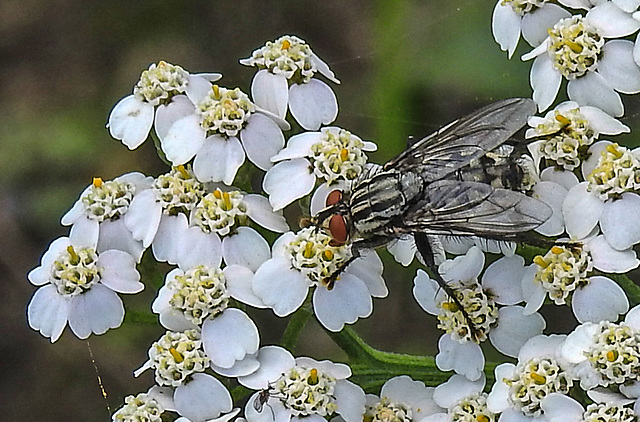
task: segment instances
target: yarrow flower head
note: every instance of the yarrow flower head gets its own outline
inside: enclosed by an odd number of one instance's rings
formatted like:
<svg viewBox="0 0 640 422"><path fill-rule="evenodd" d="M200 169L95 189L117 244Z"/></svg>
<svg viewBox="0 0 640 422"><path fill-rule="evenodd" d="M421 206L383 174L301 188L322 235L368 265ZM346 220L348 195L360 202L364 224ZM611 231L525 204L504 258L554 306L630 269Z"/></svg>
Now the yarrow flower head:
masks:
<svg viewBox="0 0 640 422"><path fill-rule="evenodd" d="M113 422L132 422L137 421L162 422L162 415L165 409L163 408L162 404L157 401L146 393L140 393L136 396L130 395L125 398L125 404L113 414L112 419Z"/></svg>
<svg viewBox="0 0 640 422"><path fill-rule="evenodd" d="M201 118L200 125L206 131L207 135L219 134L224 136L231 137L236 136L243 129L252 113L256 110L255 106L250 100L248 96L238 88L232 90L214 85L212 89L206 97L200 102L197 105L196 111Z"/></svg>
<svg viewBox="0 0 640 422"><path fill-rule="evenodd" d="M273 257L265 262L256 272L252 285L254 291L268 307L271 307L278 316L285 316L294 311L305 301L309 287L316 286L312 300L316 316L325 327L333 331L340 331L345 323L353 323L360 317L367 317L372 311L372 297L384 297L388 293L381 275L383 265L375 252L364 253L344 268L344 264L350 262L352 257L349 245L333 245L332 237L309 226L296 234L290 232L286 233L275 242L273 248Z"/></svg>
<svg viewBox="0 0 640 422"><path fill-rule="evenodd" d="M311 130L317 130L321 124L328 124L334 121L337 115L338 107L335 95L328 85L313 77L318 72L334 83L339 83L327 64L314 54L308 44L298 37L285 35L274 41L270 41L264 46L254 51L251 57L239 61L246 66L254 66L260 69L255 76L252 83L252 95L258 105L282 118L286 116L287 109L290 109L293 116L304 129Z"/></svg>
<svg viewBox="0 0 640 422"><path fill-rule="evenodd" d="M617 144L609 144L602 150L597 167L593 169L587 178L589 183L587 190L597 195L600 199L604 201L608 199L619 199L624 192L635 192L640 190L640 160L638 156L638 152L630 150Z"/></svg>
<svg viewBox="0 0 640 422"><path fill-rule="evenodd" d="M286 147L271 159L278 164L268 170L263 181L263 188L269 195L269 199L274 209L280 209L297 199L310 193L313 189L317 179L323 179L327 185L333 185L341 181L351 181L357 178L365 169L367 158L365 152L377 150L377 146L373 142L363 141L358 137L345 129L334 127L322 128L319 132L307 132L291 137ZM291 179L297 180L296 186L291 186Z"/></svg>
<svg viewBox="0 0 640 422"><path fill-rule="evenodd" d="M634 21L630 14L624 12L611 2L599 2L585 16L577 15L561 19L549 31L548 37L536 48L523 56L523 60L536 59L532 68L530 81L534 91L533 97L541 111L549 107L556 97L563 78L569 80L567 88L569 98L581 104L596 106L613 116L621 116L624 110L620 97L616 91L627 93L640 93L640 83L636 81L640 74L640 70L633 60L633 42L624 40L605 41L606 38L622 37L637 31L640 26L640 22Z"/></svg>
<svg viewBox="0 0 640 422"><path fill-rule="evenodd" d="M368 422L404 422L419 421L431 414L435 406L431 403L434 387L426 387L422 382L413 380L407 376L398 376L392 378L385 382L380 392L380 397L371 394L367 395L367 399L363 421Z"/></svg>
<svg viewBox="0 0 640 422"><path fill-rule="evenodd" d="M164 123L162 115L156 117L156 108L166 107L177 96L193 96L195 88L200 85L210 85L209 81L217 81L222 75L215 73L191 75L181 67L163 61L149 65L149 69L142 72L140 79L134 87L133 94L122 99L113 109L109 117L108 127L112 136L116 139L120 140L130 149L135 149L147 139L155 118L156 125Z"/></svg>
<svg viewBox="0 0 640 422"><path fill-rule="evenodd" d="M572 292L580 286L587 284L587 273L591 271L593 267L591 258L585 250L579 247L553 246L545 256L538 256L533 260L539 267L535 274L534 282L540 283L544 289L548 291L549 297L557 304L565 304L568 297Z"/></svg>
<svg viewBox="0 0 640 422"><path fill-rule="evenodd" d="M41 265L30 272L28 276L31 283L40 287L33 296L28 308L29 324L53 342L58 339L68 322L71 329L79 338L86 338L91 334L104 334L108 329L120 326L124 317L124 308L121 300L116 293L138 293L145 287L139 280L140 276L135 267L135 259L127 253L119 250L107 250L101 253L97 253L98 231L94 225L84 230L78 228L72 231L70 237L61 237L52 242L47 252L43 255Z"/></svg>

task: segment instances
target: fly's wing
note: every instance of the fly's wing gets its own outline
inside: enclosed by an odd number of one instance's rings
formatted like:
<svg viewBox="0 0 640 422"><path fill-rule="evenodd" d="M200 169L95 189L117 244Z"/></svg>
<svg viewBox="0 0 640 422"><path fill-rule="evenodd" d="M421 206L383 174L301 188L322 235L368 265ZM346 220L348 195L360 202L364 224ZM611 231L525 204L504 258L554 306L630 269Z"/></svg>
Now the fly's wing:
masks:
<svg viewBox="0 0 640 422"><path fill-rule="evenodd" d="M505 189L494 188L487 184L475 182L464 182L453 180L440 180L425 186L423 198L405 212L403 216L402 231L444 235L475 236L508 239L516 234L533 229L544 223L552 214L551 208L543 202L518 192Z"/></svg>
<svg viewBox="0 0 640 422"><path fill-rule="evenodd" d="M522 98L514 98L500 101L489 105L467 116L453 122L436 132L412 144L408 149L384 165L385 170L411 171L417 173L427 182L439 180L454 172L502 144L521 128L536 111L536 106L534 100Z"/></svg>

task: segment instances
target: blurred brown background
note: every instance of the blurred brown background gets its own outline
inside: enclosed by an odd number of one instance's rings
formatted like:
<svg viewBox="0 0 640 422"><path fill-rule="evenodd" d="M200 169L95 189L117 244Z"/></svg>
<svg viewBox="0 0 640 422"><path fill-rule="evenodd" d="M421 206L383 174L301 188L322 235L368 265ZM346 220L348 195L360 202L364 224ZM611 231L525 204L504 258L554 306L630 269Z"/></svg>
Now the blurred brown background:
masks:
<svg viewBox="0 0 640 422"><path fill-rule="evenodd" d="M132 152L109 136L105 126L110 109L120 98L129 95L142 70L161 59L181 66L192 72L222 71L224 85L248 91L254 70L239 65L236 60L249 56L254 49L284 34L294 34L308 41L316 53L329 64L343 84L334 87L341 108L336 124L380 145L371 160L382 163L402 150L409 135L423 136L474 108L500 98L529 95L528 74L530 64L507 59L492 39L490 25L495 0L369 1L288 2L284 1L157 1L1 0L0 5L0 211L0 262L3 333L0 342L2 377L0 388L0 416L5 421L108 421L107 402L112 412L121 406L124 396L146 390L153 382L150 372L135 380L131 373L145 361L147 347L162 333L162 329L133 323L88 340L108 399L103 400L88 345L67 331L55 345L27 327L25 308L35 290L24 275L36 265L51 240L68 232L58 221L95 175L107 180L135 169L154 176L166 171L150 142ZM355 326L373 345L383 349L412 353L434 353L438 334L433 332L435 321L420 310L410 294L415 268L399 270L385 258L392 270L388 272L389 298L375 301L373 316ZM303 335L298 352L320 358L342 358L340 353L313 320ZM252 314L264 324L263 345L276 342L284 325L267 311ZM156 292L149 289L135 297L122 297L128 309L147 309ZM627 125L638 127L638 102L627 99ZM572 315L555 326L573 325ZM528 50L522 44L516 56Z"/></svg>

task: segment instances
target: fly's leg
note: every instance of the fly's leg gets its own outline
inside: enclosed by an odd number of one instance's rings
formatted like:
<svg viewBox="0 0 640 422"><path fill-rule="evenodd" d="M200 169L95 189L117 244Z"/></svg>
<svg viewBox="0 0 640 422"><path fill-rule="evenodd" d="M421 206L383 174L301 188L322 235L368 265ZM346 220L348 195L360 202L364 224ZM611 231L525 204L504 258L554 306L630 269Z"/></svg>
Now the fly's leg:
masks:
<svg viewBox="0 0 640 422"><path fill-rule="evenodd" d="M460 311L469 327L470 333L473 339L477 340L480 338L479 333L466 310L456 294L456 290L445 281L439 273L434 257L434 249L428 235L423 233L418 232L414 234L415 243L418 251L421 255L425 264L429 270L433 278L454 303Z"/></svg>

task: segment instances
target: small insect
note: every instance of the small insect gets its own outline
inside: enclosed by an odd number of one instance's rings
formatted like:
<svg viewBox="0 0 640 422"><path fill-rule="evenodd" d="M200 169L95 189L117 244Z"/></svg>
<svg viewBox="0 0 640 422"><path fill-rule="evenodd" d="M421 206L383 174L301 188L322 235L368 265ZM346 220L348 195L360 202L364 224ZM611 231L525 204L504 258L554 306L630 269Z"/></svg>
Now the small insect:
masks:
<svg viewBox="0 0 640 422"><path fill-rule="evenodd" d="M552 211L548 205L523 193L533 171L516 155L514 146L505 144L527 121L536 111L536 104L530 99L515 98L503 100L489 105L449 124L436 132L411 144L406 150L383 166L370 168L353 182L349 190L334 190L327 196L326 205L310 222L318 227L324 227L332 236L334 244L351 244L352 258L326 280L327 287L332 288L342 270L358 257L360 250L382 246L407 235L413 235L417 249L427 266L435 271L434 251L441 248L439 241L440 236L476 237L515 242L519 235L541 225L550 218ZM455 301L453 291L441 280L437 281Z"/></svg>
<svg viewBox="0 0 640 422"><path fill-rule="evenodd" d="M262 413L265 405L269 408L271 412L274 420L275 418L275 414L272 407L268 403L269 398L272 397L272 393L274 389L270 384L268 387L258 392L258 394L255 398L253 402L253 407L256 412Z"/></svg>

